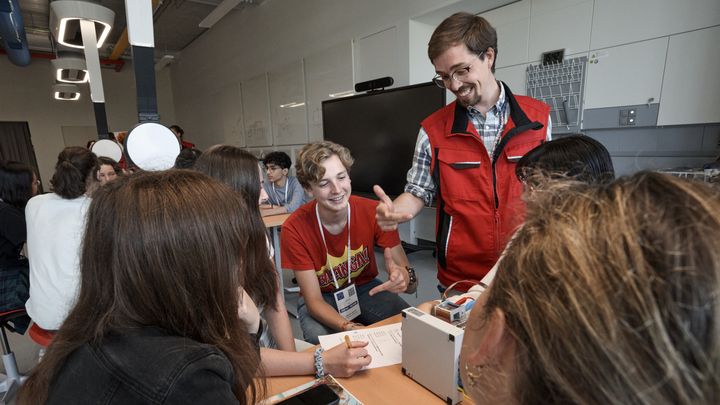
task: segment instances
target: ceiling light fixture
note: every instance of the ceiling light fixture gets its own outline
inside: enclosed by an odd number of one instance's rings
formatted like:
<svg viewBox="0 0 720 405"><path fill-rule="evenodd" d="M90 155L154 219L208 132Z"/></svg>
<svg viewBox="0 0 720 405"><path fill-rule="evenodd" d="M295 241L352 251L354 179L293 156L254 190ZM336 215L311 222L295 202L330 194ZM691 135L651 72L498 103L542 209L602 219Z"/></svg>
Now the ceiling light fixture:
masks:
<svg viewBox="0 0 720 405"><path fill-rule="evenodd" d="M73 84L63 83L58 83L53 85L52 89L56 100L67 101L77 101L80 97L80 92L79 87Z"/></svg>
<svg viewBox="0 0 720 405"><path fill-rule="evenodd" d="M89 77L84 58L72 54L64 53L60 53L57 58L51 61L56 74L56 79L58 82L69 83L75 83L79 84L88 82Z"/></svg>
<svg viewBox="0 0 720 405"><path fill-rule="evenodd" d="M347 97L355 95L355 93L353 90L349 90L347 91L343 91L335 93L328 94L329 97L332 98L338 98Z"/></svg>
<svg viewBox="0 0 720 405"><path fill-rule="evenodd" d="M305 103L303 102L290 102L292 103L282 104L278 107L283 108L294 108L298 107L305 106Z"/></svg>
<svg viewBox="0 0 720 405"><path fill-rule="evenodd" d="M50 3L50 27L57 42L68 47L80 49L84 48L83 39L81 33L80 21L93 21L97 37L97 48L100 48L108 37L115 15L113 11L105 7L92 3L84 1L64 0L57 0Z"/></svg>

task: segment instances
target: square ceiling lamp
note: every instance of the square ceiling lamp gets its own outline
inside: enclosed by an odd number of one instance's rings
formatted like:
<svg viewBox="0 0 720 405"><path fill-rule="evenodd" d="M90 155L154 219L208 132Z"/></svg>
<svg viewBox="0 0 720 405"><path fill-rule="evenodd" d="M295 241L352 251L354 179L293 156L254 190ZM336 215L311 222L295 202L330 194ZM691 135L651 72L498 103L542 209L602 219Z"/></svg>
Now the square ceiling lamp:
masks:
<svg viewBox="0 0 720 405"><path fill-rule="evenodd" d="M114 20L115 14L111 9L90 2L73 0L57 0L50 3L50 27L57 42L68 47L80 49L84 48L83 38L81 32L80 21L84 20L93 22L96 33L97 43L97 48L100 48L109 35Z"/></svg>
<svg viewBox="0 0 720 405"><path fill-rule="evenodd" d="M53 85L52 89L56 100L67 101L77 101L80 97L80 91L77 85L66 83L58 83Z"/></svg>
<svg viewBox="0 0 720 405"><path fill-rule="evenodd" d="M53 69L55 72L55 77L58 82L79 84L88 82L89 76L84 57L79 56L72 53L62 52L59 53L57 58L52 60Z"/></svg>

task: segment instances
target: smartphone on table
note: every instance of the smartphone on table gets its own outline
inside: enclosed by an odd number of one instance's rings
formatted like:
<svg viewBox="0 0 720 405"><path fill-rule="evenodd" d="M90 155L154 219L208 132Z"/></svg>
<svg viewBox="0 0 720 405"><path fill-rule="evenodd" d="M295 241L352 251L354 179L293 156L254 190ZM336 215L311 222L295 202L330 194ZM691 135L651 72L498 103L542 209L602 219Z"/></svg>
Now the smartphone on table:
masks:
<svg viewBox="0 0 720 405"><path fill-rule="evenodd" d="M337 405L340 399L336 393L326 384L321 384L315 386L292 397L286 399L276 404L277 405Z"/></svg>

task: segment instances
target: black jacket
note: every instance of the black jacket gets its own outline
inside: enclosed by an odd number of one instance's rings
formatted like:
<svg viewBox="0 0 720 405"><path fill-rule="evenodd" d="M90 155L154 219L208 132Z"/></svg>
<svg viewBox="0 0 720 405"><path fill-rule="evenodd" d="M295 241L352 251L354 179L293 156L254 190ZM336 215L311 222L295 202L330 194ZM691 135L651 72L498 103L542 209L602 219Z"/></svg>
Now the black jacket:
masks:
<svg viewBox="0 0 720 405"><path fill-rule="evenodd" d="M156 328L142 328L118 335L106 336L99 345L86 344L70 355L50 389L48 404L235 404L239 402L232 391L233 369L227 357L215 346L200 343L187 338L171 336Z"/></svg>

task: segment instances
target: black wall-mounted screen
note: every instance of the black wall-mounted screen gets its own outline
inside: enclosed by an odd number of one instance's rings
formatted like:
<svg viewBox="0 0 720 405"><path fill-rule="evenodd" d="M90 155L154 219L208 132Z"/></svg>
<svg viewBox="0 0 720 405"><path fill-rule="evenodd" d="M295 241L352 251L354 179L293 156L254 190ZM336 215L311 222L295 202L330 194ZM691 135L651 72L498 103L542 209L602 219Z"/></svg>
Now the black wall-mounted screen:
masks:
<svg viewBox="0 0 720 405"><path fill-rule="evenodd" d="M363 195L373 194L372 185L379 184L389 196L396 196L403 192L406 181L406 174L411 165L416 141L421 121L432 113L445 105L445 91L430 82L422 84L402 87L344 98L322 101L322 114L324 139L338 143L350 149L355 161L350 173L352 181L353 192Z"/></svg>

